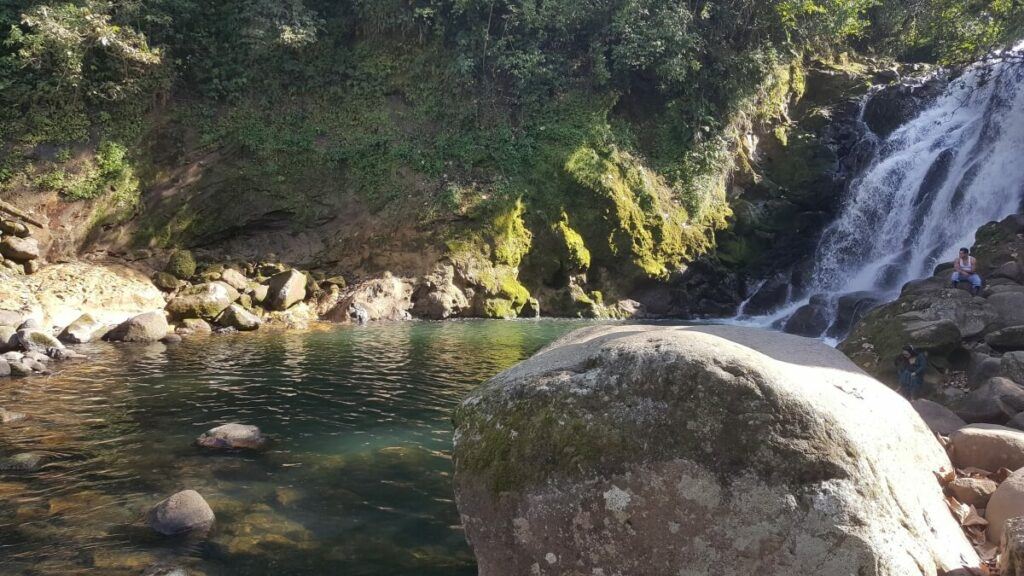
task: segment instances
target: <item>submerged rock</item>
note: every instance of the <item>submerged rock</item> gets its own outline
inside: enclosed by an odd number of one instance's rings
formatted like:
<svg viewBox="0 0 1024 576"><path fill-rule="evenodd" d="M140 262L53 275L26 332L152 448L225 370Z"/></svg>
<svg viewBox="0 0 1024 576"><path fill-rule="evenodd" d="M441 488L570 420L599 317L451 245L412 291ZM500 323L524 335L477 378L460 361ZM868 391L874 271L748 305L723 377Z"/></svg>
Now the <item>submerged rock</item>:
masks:
<svg viewBox="0 0 1024 576"><path fill-rule="evenodd" d="M21 421L26 419L27 415L23 413L9 410L0 407L0 423L4 424L8 424Z"/></svg>
<svg viewBox="0 0 1024 576"><path fill-rule="evenodd" d="M213 511L199 493L193 490L185 490L175 494L157 504L148 512L146 519L148 526L158 533L169 536L187 533L199 534L207 532L213 525L215 518Z"/></svg>
<svg viewBox="0 0 1024 576"><path fill-rule="evenodd" d="M893 392L864 374L837 351L818 342L762 331L722 326L684 327L595 327L578 331L482 385L457 409L454 459L457 502L482 573L490 576L578 574L854 574L931 576L978 559L948 511L933 472L950 465L947 455L915 412Z"/></svg>
<svg viewBox="0 0 1024 576"><path fill-rule="evenodd" d="M0 458L0 471L21 472L32 472L37 470L42 466L45 461L45 456L37 453L23 453L5 458Z"/></svg>
<svg viewBox="0 0 1024 576"><path fill-rule="evenodd" d="M256 426L230 423L212 429L204 433L196 440L196 444L202 447L211 449L238 450L246 449L255 450L264 448L269 441Z"/></svg>

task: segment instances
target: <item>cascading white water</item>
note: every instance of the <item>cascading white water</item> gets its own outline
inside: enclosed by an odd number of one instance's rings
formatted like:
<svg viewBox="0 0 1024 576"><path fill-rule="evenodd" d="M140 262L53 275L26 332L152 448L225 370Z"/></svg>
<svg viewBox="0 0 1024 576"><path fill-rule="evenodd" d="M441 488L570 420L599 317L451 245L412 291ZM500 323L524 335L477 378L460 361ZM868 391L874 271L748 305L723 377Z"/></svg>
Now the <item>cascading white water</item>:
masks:
<svg viewBox="0 0 1024 576"><path fill-rule="evenodd" d="M836 221L825 231L817 249L811 293L837 295L866 289L892 295L910 279L928 276L937 262L953 259L959 246L971 246L976 228L1017 211L1024 196L1024 66L1005 62L975 66L954 82L936 102L888 138L863 176L853 185Z"/></svg>

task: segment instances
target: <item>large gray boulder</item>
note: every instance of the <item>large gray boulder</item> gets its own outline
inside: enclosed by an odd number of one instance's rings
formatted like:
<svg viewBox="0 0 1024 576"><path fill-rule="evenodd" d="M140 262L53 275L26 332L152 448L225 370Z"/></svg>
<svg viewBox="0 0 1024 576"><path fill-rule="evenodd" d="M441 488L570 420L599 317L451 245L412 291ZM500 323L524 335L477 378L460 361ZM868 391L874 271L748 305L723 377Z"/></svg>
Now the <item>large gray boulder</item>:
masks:
<svg viewBox="0 0 1024 576"><path fill-rule="evenodd" d="M985 336L985 342L994 349L999 350L1024 350L1024 325L1017 325L1004 328L990 333Z"/></svg>
<svg viewBox="0 0 1024 576"><path fill-rule="evenodd" d="M166 336L171 330L163 311L154 311L132 317L111 330L105 335L105 339L113 341L134 342L157 342Z"/></svg>
<svg viewBox="0 0 1024 576"><path fill-rule="evenodd" d="M992 423L1001 424L1006 422L1015 415L1024 410L1024 387L1011 380L1001 377L996 377L990 379L979 388L971 392L958 403L955 413L968 423Z"/></svg>
<svg viewBox="0 0 1024 576"><path fill-rule="evenodd" d="M88 343L94 339L102 337L106 331L106 325L95 318L90 314L86 313L81 315L61 332L58 337L61 341L72 344L77 344Z"/></svg>
<svg viewBox="0 0 1024 576"><path fill-rule="evenodd" d="M888 576L931 575L978 561L947 509L933 471L951 465L944 451L908 403L857 368L838 351L816 341L739 327L599 326L575 332L483 384L457 408L454 456L456 497L466 532L477 557L481 576L632 574L792 574Z"/></svg>
<svg viewBox="0 0 1024 576"><path fill-rule="evenodd" d="M193 490L185 490L175 494L155 505L146 515L146 521L150 528L161 534L170 536L188 533L206 533L213 525L215 518L213 511L199 493Z"/></svg>
<svg viewBox="0 0 1024 576"><path fill-rule="evenodd" d="M1013 326L1024 325L1024 292L1012 291L1007 291L994 294L987 299L988 306L991 307L998 322L1004 326Z"/></svg>
<svg viewBox="0 0 1024 576"><path fill-rule="evenodd" d="M297 270L289 270L275 275L268 282L268 290L265 302L268 307L273 310L285 310L304 299L306 294L307 277Z"/></svg>
<svg viewBox="0 0 1024 576"><path fill-rule="evenodd" d="M166 309L172 319L197 318L212 320L218 316L229 306L239 298L239 292L225 282L214 281L208 283L192 286L184 290L167 304Z"/></svg>

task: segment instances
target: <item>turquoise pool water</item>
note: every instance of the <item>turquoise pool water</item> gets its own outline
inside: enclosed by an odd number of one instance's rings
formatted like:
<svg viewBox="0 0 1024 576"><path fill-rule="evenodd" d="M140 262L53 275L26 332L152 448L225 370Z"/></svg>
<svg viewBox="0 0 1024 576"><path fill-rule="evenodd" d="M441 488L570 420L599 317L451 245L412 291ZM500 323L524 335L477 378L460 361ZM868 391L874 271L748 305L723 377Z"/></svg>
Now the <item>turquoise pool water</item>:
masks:
<svg viewBox="0 0 1024 576"><path fill-rule="evenodd" d="M456 576L476 574L474 562L461 530L451 488L451 410L471 388L584 322L546 320L517 322L469 321L438 323L416 322L357 327L331 327L309 331L222 335L193 339L178 345L96 345L82 349L92 357L88 363L66 365L54 376L0 383L0 406L29 414L28 420L0 426L0 459L28 451L45 456L43 467L33 472L0 472L0 575L75 574L139 574L150 566L183 566L196 575L393 575ZM215 530L203 541L154 538L138 521L148 507L175 491L190 488L201 492L218 516ZM255 455L209 455L191 446L195 436L216 425L233 421L258 425L275 440L268 451Z"/></svg>

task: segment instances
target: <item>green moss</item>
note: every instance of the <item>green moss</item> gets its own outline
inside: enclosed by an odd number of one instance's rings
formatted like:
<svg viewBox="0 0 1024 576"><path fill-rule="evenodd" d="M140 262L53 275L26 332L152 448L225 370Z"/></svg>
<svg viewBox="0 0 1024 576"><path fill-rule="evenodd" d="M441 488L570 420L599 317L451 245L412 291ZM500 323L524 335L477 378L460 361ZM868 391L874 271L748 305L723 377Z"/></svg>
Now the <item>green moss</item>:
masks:
<svg viewBox="0 0 1024 576"><path fill-rule="evenodd" d="M629 262L645 277L664 278L670 271L678 268L689 257L710 247L710 240L691 226L686 210L674 202L672 190L657 175L652 173L630 155L613 148L603 153L584 145L570 155L565 165L566 172L582 187L598 197L606 206L602 224L607 228L608 252L612 258Z"/></svg>
<svg viewBox="0 0 1024 576"><path fill-rule="evenodd" d="M517 267L530 249L532 237L523 220L525 205L521 199L517 199L511 209L501 213L494 219L492 228L494 260L496 264Z"/></svg>
<svg viewBox="0 0 1024 576"><path fill-rule="evenodd" d="M191 252L187 250L176 250L171 256L166 266L165 271L180 279L188 279L195 275L197 266L195 259Z"/></svg>
<svg viewBox="0 0 1024 576"><path fill-rule="evenodd" d="M485 300L483 314L485 318L500 319L509 319L517 317L519 312L511 301L500 298L490 298Z"/></svg>
<svg viewBox="0 0 1024 576"><path fill-rule="evenodd" d="M563 212L562 217L554 226L554 230L556 234L562 241L567 254L566 266L571 270L576 271L585 271L590 268L591 262L591 253L587 248L583 237L569 226L568 215Z"/></svg>

